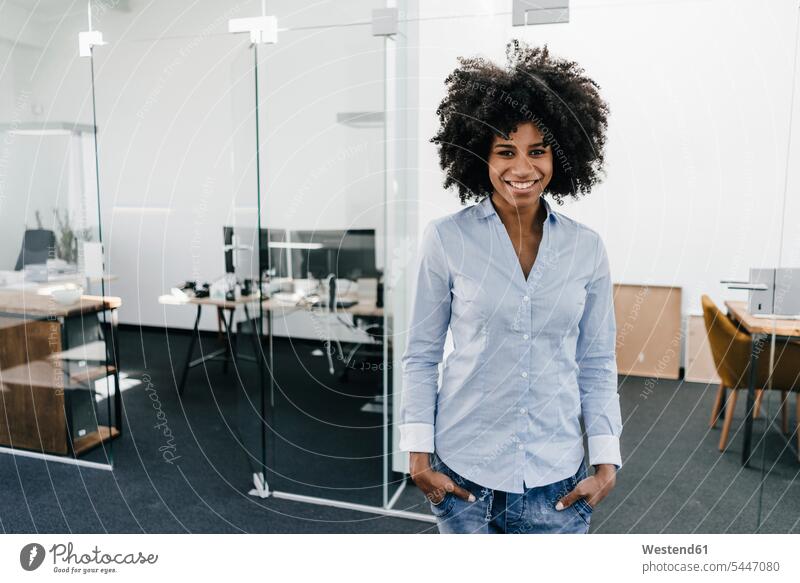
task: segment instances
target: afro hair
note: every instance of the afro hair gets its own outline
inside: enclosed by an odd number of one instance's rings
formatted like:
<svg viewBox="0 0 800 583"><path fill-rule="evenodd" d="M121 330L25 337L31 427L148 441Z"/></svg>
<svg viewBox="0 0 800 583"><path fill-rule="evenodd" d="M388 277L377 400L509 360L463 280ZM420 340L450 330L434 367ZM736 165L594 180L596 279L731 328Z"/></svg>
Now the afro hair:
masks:
<svg viewBox="0 0 800 583"><path fill-rule="evenodd" d="M430 141L439 145L440 166L446 173L444 188L457 187L462 204L492 194L493 190L488 173L487 160L494 136L506 138L522 123L534 122L553 152L554 174L545 192L559 204L568 196L578 199L602 179L607 123L609 108L600 96L598 84L588 77L577 63L551 56L547 47L530 47L514 39L506 47L507 65L505 69L481 58L458 58L459 65L446 79L447 94L436 111L440 122L440 130Z"/></svg>

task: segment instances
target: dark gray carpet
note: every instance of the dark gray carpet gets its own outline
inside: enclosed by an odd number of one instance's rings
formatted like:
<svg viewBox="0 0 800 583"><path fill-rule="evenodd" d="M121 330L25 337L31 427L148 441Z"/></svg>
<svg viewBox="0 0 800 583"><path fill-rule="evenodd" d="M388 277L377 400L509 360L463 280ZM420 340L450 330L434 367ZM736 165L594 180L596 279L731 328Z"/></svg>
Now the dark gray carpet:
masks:
<svg viewBox="0 0 800 583"><path fill-rule="evenodd" d="M712 403L718 386L662 380L654 383L638 377L621 380L620 390L624 423L622 446L624 467L618 474L617 487L593 515L593 532L616 533L745 533L762 532L779 533L800 532L800 464L797 460L796 440L794 415L790 415L790 437L780 434L779 393L765 396L761 417L754 422L754 453L750 466L744 469L740 464L746 394L741 392L726 452L721 453L717 450L721 421L714 430L708 427ZM790 412L794 411L795 395L790 395Z"/></svg>
<svg viewBox="0 0 800 583"><path fill-rule="evenodd" d="M246 494L252 486L250 464L237 423L251 414L237 397L234 372L225 374L219 361L192 370L183 398L179 400L172 370L183 362L189 336L153 331L126 330L121 333L122 369L133 378L151 377L151 391L143 384L123 392L125 415L123 437L113 442L114 473L0 454L0 526L3 532L156 532L160 533L205 532L217 533L240 532L284 533L288 532L349 533L418 532L430 530L430 524L277 499L259 499ZM257 386L254 364L241 364L241 379L251 389ZM286 455L279 458L281 470L290 476L298 472ZM166 444L174 445L175 463L166 463L161 455ZM157 425L165 420L174 438L170 443ZM214 337L203 339L206 351L217 347ZM258 450L254 439L244 444L251 451ZM371 472L377 463L373 460L366 464L366 472ZM158 420L154 396L164 414ZM360 380L354 377L347 384L356 389ZM96 450L88 458L98 460L103 452ZM287 366L279 369L302 374L298 369Z"/></svg>
<svg viewBox="0 0 800 583"><path fill-rule="evenodd" d="M247 495L251 465L240 441L253 451L258 449L250 437L235 429L243 414L230 374L224 374L218 362L194 370L184 398L178 400L171 366L183 359L188 336L154 331L127 330L122 333L123 369L134 379L148 373L175 440L176 464L165 463L159 450L164 444L150 393L141 385L124 392L126 423L124 436L113 443L114 472L85 469L0 454L0 526L3 532L183 532L348 533L431 532L435 527L425 523L270 498L262 500ZM742 438L737 426L743 417L744 399L740 399L728 451L721 455L716 448L720 429L708 430L708 418L716 387L660 380L651 387L645 379L627 378L620 384L625 430L622 440L624 465L613 493L594 513L592 532L800 532L800 487L796 452L779 433L779 416L771 426L765 418L756 421L754 443L758 444L752 467L744 469L738 464ZM353 446L362 461L348 462L344 473L333 464L324 468L324 479L302 485L311 493L324 490L332 484L373 483L378 465L373 455L380 432L367 423L359 428L363 442ZM332 416L350 414L368 400L375 380L354 375L345 384L352 392L343 399L347 410L336 412L337 403L299 403L304 407L318 406ZM292 476L315 476L307 459L291 454L296 444L273 453L291 484ZM424 501L412 485L397 506L425 512ZM283 386L292 386L291 374L297 375L299 387L308 371L285 365ZM776 415L777 394L765 399L765 413ZM314 445L314 431L295 427L296 433ZM244 384L255 382L256 374L243 365ZM311 360L314 375L324 376L325 364ZM298 402L288 389L278 403ZM793 414L789 424L792 432L796 426Z"/></svg>

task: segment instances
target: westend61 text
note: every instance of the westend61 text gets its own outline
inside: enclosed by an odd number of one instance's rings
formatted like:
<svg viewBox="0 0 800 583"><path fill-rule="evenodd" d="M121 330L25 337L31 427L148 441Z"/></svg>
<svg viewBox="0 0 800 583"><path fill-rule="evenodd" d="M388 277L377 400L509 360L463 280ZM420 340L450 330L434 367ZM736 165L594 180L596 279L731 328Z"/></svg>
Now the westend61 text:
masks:
<svg viewBox="0 0 800 583"><path fill-rule="evenodd" d="M699 554L708 554L708 549L706 544L702 545L696 544L697 545L679 546L669 546L642 545L643 554L660 554L679 555L688 554L692 555Z"/></svg>

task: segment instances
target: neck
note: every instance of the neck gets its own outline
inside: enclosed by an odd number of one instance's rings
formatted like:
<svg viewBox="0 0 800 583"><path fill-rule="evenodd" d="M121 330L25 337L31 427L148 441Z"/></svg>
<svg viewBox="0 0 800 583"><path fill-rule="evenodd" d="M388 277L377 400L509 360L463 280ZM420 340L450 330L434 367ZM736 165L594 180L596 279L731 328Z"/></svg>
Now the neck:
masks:
<svg viewBox="0 0 800 583"><path fill-rule="evenodd" d="M541 197L537 197L534 204L524 206L520 207L509 204L503 197L496 194L492 195L491 200L501 220L507 229L517 231L521 234L541 231L544 222L546 218L547 212Z"/></svg>

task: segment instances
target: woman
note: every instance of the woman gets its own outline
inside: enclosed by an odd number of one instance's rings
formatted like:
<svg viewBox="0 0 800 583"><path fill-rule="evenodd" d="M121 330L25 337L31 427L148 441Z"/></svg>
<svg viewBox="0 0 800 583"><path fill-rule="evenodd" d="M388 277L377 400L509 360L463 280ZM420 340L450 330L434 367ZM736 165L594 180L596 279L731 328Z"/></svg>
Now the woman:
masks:
<svg viewBox="0 0 800 583"><path fill-rule="evenodd" d="M552 57L546 48L530 48L514 41L507 46L508 68L504 69L481 59L459 59L460 66L446 79L447 94L437 111L442 126L432 141L439 145L441 167L446 171L445 187L457 187L462 204L474 199L478 203L429 224L424 234L407 349L403 357L404 385L400 426L400 450L409 451L411 476L430 501L440 532L587 533L593 508L612 490L620 460L619 441L621 430L615 358L615 330L610 273L605 249L596 231L553 211L544 194L560 205L567 195L577 199L600 180L608 109L598 93L598 86L574 63ZM448 328L452 334L453 350L444 363L441 387L437 393L438 369ZM596 471L587 477L581 418L588 438L589 462Z"/></svg>

